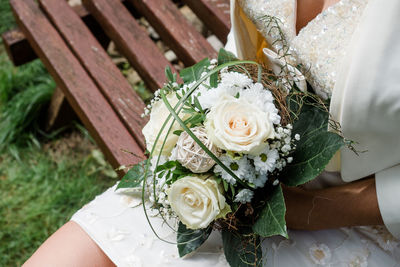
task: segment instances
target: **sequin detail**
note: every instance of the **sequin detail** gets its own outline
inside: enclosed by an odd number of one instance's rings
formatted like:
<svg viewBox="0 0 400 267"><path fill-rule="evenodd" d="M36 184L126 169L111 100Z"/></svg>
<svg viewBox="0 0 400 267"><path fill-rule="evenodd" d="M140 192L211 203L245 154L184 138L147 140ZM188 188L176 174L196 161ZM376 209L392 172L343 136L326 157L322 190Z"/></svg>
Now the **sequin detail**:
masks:
<svg viewBox="0 0 400 267"><path fill-rule="evenodd" d="M300 65L302 71L311 85L318 94L325 98L330 97L336 81L339 68L342 60L346 55L346 51L355 29L359 23L368 0L342 0L325 10L311 21L296 35L296 16L297 0L239 0L239 4L245 13L252 21L261 33L276 51L282 55L282 52L288 53L292 56L287 56L287 60L294 65ZM283 37L289 51L282 51L282 37ZM266 16L274 17L276 21L265 20Z"/></svg>

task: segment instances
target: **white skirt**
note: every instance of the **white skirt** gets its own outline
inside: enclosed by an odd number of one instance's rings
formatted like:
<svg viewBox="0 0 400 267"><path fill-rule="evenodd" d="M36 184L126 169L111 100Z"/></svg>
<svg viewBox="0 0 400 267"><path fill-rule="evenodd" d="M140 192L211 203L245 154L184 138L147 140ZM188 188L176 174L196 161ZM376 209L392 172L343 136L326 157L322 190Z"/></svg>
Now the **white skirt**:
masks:
<svg viewBox="0 0 400 267"><path fill-rule="evenodd" d="M167 243L158 239L151 229L145 217L139 194L116 191L114 186L96 198L72 216L71 220L79 224L117 266L129 266L142 267L149 266L200 267L211 266L215 267L228 266L223 251L221 238L219 232L213 232L210 237L196 252L185 258L179 258L176 245ZM295 266L375 266L379 267L394 266L400 266L400 241L393 238L383 226L378 227L358 227L319 231L289 231L290 240L278 237L267 239L263 241L264 266L284 267ZM150 217L152 225L159 236L164 239L175 240L175 232L158 217Z"/></svg>

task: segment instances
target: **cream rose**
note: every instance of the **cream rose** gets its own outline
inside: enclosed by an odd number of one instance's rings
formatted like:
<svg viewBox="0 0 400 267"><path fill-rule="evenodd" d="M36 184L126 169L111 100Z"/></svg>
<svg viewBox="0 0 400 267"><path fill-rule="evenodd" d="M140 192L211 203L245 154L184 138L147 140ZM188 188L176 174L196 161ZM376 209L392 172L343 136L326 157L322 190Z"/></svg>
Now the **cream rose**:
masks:
<svg viewBox="0 0 400 267"><path fill-rule="evenodd" d="M225 203L225 198L221 193L218 184L214 178L203 179L195 176L188 176L178 180L172 184L168 191L168 199L172 209L177 215L183 224L185 224L188 229L195 229L206 228L211 222L217 218L223 217L230 211L230 207Z"/></svg>
<svg viewBox="0 0 400 267"><path fill-rule="evenodd" d="M157 136L160 131L163 124L167 118L170 113L163 101L160 100L153 104L152 109L150 115L150 119L143 129L142 132L145 138L146 142L146 146L149 151L151 151ZM177 135L172 133L177 130L182 130L178 122L174 123L169 134L167 138L162 153L161 148L164 140L166 136L172 120L172 117L169 122L164 129L157 142L154 151L155 155L161 154L164 155L169 156L173 148L176 144L178 139ZM178 99L174 93L167 94L167 99L172 107L174 107L178 103ZM183 120L187 119L188 114L181 112L179 117Z"/></svg>
<svg viewBox="0 0 400 267"><path fill-rule="evenodd" d="M209 138L216 146L222 149L246 154L257 155L263 151L267 144L266 140L274 137L275 134L273 125L269 118L269 114L263 111L256 106L252 105L244 99L235 97L228 95L224 95L218 103L213 107L207 115L205 123L205 127Z"/></svg>

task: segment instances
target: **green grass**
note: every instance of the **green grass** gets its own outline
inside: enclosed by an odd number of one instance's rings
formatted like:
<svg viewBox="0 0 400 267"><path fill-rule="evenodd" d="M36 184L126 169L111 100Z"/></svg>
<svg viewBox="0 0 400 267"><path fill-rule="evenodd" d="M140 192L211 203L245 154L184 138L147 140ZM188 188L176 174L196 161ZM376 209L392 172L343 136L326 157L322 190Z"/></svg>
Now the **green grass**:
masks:
<svg viewBox="0 0 400 267"><path fill-rule="evenodd" d="M9 0L0 0L0 33L2 33L14 27L15 27L15 23L11 10L9 3Z"/></svg>
<svg viewBox="0 0 400 267"><path fill-rule="evenodd" d="M55 87L55 83L42 64L38 59L34 61L17 68L12 65L7 56L4 48L0 40L0 151L4 151L9 145L17 143L23 145L30 141L33 135L37 135L39 128L39 119L48 104ZM17 27L10 7L9 0L0 0L0 34L8 30Z"/></svg>
<svg viewBox="0 0 400 267"><path fill-rule="evenodd" d="M54 132L47 135L41 134L40 125L43 121L43 115L52 94L55 84L40 61L35 61L18 68L13 67L2 50L0 44L0 266L19 266L55 231L72 217L70 216L86 203L115 183L116 174L106 162L101 153L92 142L90 137L82 126L66 135L54 138Z"/></svg>
<svg viewBox="0 0 400 267"><path fill-rule="evenodd" d="M50 100L55 87L55 83L45 69L40 61L35 61L18 68L15 68L4 53L0 55L0 149L1 152L10 145L15 143L24 144L31 139L31 135L35 133L39 130L38 118L42 116L45 109Z"/></svg>
<svg viewBox="0 0 400 267"><path fill-rule="evenodd" d="M86 139L73 133L72 137L62 138L40 147L33 145L23 148L17 148L21 156L19 160L9 154L0 155L0 266L20 266L40 245L49 236L67 221L75 211L114 183L115 179L109 178L115 174L102 157L100 152Z"/></svg>
<svg viewBox="0 0 400 267"><path fill-rule="evenodd" d="M73 213L96 196L115 183L115 173L107 163L83 127L79 126L80 132L76 129L54 139L54 132L44 135L41 131L40 126L43 122L45 112L55 86L54 82L39 60L15 68L9 60L0 41L0 267L20 266L52 233L69 220ZM15 23L7 0L0 0L0 33L14 27Z"/></svg>

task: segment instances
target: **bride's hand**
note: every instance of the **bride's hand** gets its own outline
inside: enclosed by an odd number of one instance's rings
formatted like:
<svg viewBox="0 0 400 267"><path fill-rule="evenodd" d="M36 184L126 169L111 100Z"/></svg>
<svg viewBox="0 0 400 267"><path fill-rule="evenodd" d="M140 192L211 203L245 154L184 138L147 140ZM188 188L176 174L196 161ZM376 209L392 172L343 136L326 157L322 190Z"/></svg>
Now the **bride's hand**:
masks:
<svg viewBox="0 0 400 267"><path fill-rule="evenodd" d="M283 189L287 209L286 218L288 227L292 229L313 230L329 229L350 226L373 225L378 225L383 224L378 205L375 186L375 179L372 177L340 186L317 190L307 190L297 187L288 187L284 186Z"/></svg>

